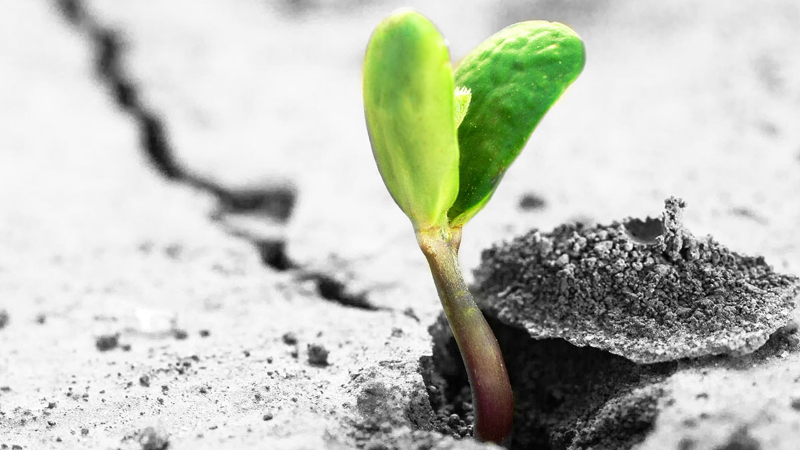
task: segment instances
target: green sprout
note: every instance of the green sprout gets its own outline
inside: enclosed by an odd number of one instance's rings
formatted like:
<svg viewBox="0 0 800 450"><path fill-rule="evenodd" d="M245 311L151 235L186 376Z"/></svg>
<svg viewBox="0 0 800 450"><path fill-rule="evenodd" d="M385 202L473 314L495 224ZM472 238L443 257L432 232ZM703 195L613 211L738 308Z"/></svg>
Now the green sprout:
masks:
<svg viewBox="0 0 800 450"><path fill-rule="evenodd" d="M523 148L534 129L551 106L582 71L585 61L584 45L576 33L565 25L543 21L531 21L514 24L493 35L466 56L453 72L448 48L437 28L424 16L412 10L403 9L392 14L378 25L367 47L364 65L363 90L366 120L375 161L386 186L395 201L412 222L419 245L429 264L442 305L464 361L471 387L475 414L474 436L483 441L502 442L511 432L513 417L513 394L498 342L465 284L458 261L462 227L489 201L505 172Z"/></svg>

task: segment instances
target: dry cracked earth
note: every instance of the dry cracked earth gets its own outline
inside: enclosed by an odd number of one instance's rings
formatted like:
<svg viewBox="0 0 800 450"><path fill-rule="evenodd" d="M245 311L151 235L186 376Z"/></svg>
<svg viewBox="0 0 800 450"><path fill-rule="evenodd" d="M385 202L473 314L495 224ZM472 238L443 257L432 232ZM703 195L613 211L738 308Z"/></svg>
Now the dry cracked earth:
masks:
<svg viewBox="0 0 800 450"><path fill-rule="evenodd" d="M710 235L734 251L763 258L779 273L800 276L800 56L800 5L794 0L627 2L619 0L400 2L392 0L139 0L3 0L0 16L0 449L466 449L493 448L468 438L471 409L458 358L439 319L440 308L432 280L407 221L384 189L371 156L362 113L360 67L368 35L380 19L400 6L415 6L441 27L455 61L502 26L528 19L560 20L576 29L586 42L588 61L584 73L547 116L485 210L465 228L461 263L470 281L484 249L533 229L550 230L563 223L601 223L660 214L665 197L676 196L686 200L684 223L696 236ZM783 324L755 353L711 356L645 364L559 339L535 339L490 317L505 351L517 397L516 432L508 445L515 449L796 449L800 444L800 348L792 320Z"/></svg>

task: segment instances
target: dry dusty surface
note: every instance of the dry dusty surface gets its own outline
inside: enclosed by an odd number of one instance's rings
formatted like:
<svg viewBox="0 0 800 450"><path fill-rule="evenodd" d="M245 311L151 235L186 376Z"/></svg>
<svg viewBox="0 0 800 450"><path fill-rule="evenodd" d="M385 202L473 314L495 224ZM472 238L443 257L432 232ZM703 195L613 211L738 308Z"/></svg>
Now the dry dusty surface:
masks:
<svg viewBox="0 0 800 450"><path fill-rule="evenodd" d="M360 69L366 43L374 24L398 6L415 6L440 26L455 61L502 26L532 18L569 23L585 39L588 59L584 73L547 116L485 210L465 228L461 262L470 281L484 249L535 228L548 231L564 223L605 224L628 217L657 216L670 195L687 201L683 222L697 237L707 235L741 255L762 256L777 273L800 276L800 56L800 3L794 0L745 0L737 2L582 0L407 2L371 0L4 0L0 21L0 449L249 449L490 449L468 438L471 405L458 358L440 320L437 294L408 222L386 192L373 162L363 120ZM662 360L652 365L556 338L534 340L524 331L490 317L506 355L518 403L513 449L796 449L800 440L800 350L792 308L777 315L786 322L754 353Z"/></svg>

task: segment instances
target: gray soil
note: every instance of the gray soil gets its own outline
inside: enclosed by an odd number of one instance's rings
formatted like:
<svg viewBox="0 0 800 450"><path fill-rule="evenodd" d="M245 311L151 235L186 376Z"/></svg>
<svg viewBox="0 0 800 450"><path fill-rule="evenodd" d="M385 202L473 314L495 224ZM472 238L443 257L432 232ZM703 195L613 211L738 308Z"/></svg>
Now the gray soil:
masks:
<svg viewBox="0 0 800 450"><path fill-rule="evenodd" d="M681 199L668 198L661 217L613 222L609 225L566 224L544 234L535 229L507 243L494 246L483 253L481 264L476 271L476 293L481 296L487 312L507 324L526 329L533 338L562 338L577 346L590 346L614 353L641 364L724 353L735 354L749 353L761 347L775 331L790 324L800 292L800 278L777 273L760 257L744 256L732 251L709 236L697 239L683 226L681 218L685 204Z"/></svg>
<svg viewBox="0 0 800 450"><path fill-rule="evenodd" d="M480 253L499 256L500 242L534 242L533 227L562 254L530 255L543 266L497 267L496 301L504 283L519 287L520 315L568 320L568 333L529 319L515 322L508 308L485 307L506 356L518 408L511 448L555 449L795 449L800 439L800 356L791 297L800 269L800 127L799 4L793 0L721 2L623 2L618 0L409 2L382 0L139 0L8 0L0 16L0 449L466 449L493 448L470 439L471 404L458 354L441 320L436 290L407 220L386 193L372 159L361 106L361 61L368 36L380 19L399 6L416 6L442 28L455 62L495 30L525 19L547 19L571 24L587 43L587 69L544 120L486 208L465 229L461 253L465 275L478 286L487 280ZM631 268L651 257L666 269L665 297L615 298L603 312L581 302L564 315L553 295L525 304L526 270L558 272L574 266L563 289L584 294L591 246L572 251L566 243L620 232L649 242L649 220L613 222L626 217L659 217L665 197L685 199L684 219L661 235L689 229L699 246L633 243L630 251L612 236L609 254L625 250L622 280L652 287L654 279L634 277ZM684 285L687 280L723 280L707 304L707 286ZM672 332L681 345L656 339ZM522 254L537 246L514 246Z"/></svg>

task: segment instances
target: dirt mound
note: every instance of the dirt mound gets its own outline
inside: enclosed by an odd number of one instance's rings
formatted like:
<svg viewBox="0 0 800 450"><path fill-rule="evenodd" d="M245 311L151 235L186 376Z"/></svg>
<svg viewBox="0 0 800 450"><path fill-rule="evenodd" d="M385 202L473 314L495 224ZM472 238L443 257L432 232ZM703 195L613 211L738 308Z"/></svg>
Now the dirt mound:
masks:
<svg viewBox="0 0 800 450"><path fill-rule="evenodd" d="M618 354L638 363L649 363L724 353L739 354L750 353L764 344L772 333L790 322L790 314L800 293L800 280L793 276L778 274L760 257L744 256L730 250L710 237L696 238L681 224L681 214L685 204L681 199L668 198L662 218L641 220L634 219L589 227L579 224L562 225L548 234L536 230L482 252L482 264L476 271L476 287L484 307L506 324L524 328L535 338L563 338L578 346L590 346Z"/></svg>

